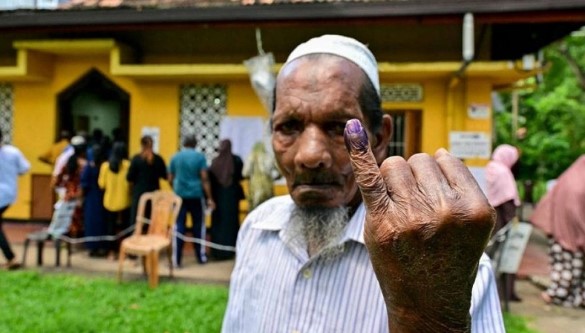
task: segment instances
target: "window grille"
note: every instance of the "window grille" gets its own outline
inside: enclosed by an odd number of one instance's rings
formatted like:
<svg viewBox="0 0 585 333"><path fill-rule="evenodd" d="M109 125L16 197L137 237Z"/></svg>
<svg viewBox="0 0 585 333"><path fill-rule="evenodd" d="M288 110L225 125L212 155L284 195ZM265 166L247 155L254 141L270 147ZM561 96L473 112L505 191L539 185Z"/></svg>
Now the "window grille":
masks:
<svg viewBox="0 0 585 333"><path fill-rule="evenodd" d="M423 89L422 85L418 84L386 84L381 86L381 98L383 102L419 102L423 101Z"/></svg>
<svg viewBox="0 0 585 333"><path fill-rule="evenodd" d="M198 142L197 148L206 155L208 164L214 158L219 144L220 124L221 119L226 113L227 89L225 85L187 84L180 87L180 119L179 144L181 144L185 136L191 134L195 134Z"/></svg>
<svg viewBox="0 0 585 333"><path fill-rule="evenodd" d="M12 129L13 107L13 93L12 86L8 84L0 83L0 131L2 131L4 143L8 143L12 142Z"/></svg>
<svg viewBox="0 0 585 333"><path fill-rule="evenodd" d="M406 117L404 112L391 113L393 120L393 136L388 148L388 156L405 156L405 149L406 145L405 130Z"/></svg>

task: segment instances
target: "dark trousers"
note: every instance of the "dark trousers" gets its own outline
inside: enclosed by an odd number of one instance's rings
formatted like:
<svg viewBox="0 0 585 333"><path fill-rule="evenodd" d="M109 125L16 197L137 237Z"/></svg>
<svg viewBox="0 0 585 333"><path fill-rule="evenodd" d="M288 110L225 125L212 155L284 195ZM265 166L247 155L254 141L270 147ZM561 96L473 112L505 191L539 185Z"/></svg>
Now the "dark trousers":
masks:
<svg viewBox="0 0 585 333"><path fill-rule="evenodd" d="M109 236L116 236L118 232L124 231L126 229L131 225L130 216L130 208L119 211L110 211L106 209L105 215L106 227L106 234ZM106 249L117 252L120 246L122 239L127 237L132 234L130 233L117 240L111 241L106 244Z"/></svg>
<svg viewBox="0 0 585 333"><path fill-rule="evenodd" d="M0 247L4 255L8 261L11 261L15 256L13 252L12 251L7 239L4 234L2 226L3 220L3 215L4 213L8 208L10 206L0 207Z"/></svg>
<svg viewBox="0 0 585 333"><path fill-rule="evenodd" d="M185 235L187 230L186 221L187 213L191 214L192 223L191 232L194 238L201 239L205 238L205 230L203 220L202 203L200 198L183 198L181 208L176 223L176 232L182 235ZM175 238L174 261L177 266L181 266L184 242L178 234ZM207 261L204 247L197 243L194 244L195 250L195 256L198 262L203 263Z"/></svg>

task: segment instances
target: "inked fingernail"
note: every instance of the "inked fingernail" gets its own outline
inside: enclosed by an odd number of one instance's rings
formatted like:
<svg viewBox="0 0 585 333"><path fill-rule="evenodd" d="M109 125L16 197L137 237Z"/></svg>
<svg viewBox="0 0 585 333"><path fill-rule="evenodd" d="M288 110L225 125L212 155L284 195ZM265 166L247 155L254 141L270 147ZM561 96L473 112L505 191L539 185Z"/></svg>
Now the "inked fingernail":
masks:
<svg viewBox="0 0 585 333"><path fill-rule="evenodd" d="M346 147L349 151L353 150L357 150L362 151L367 149L368 143L368 137L366 132L362 126L359 120L355 119L350 119L346 124L344 135L344 139Z"/></svg>

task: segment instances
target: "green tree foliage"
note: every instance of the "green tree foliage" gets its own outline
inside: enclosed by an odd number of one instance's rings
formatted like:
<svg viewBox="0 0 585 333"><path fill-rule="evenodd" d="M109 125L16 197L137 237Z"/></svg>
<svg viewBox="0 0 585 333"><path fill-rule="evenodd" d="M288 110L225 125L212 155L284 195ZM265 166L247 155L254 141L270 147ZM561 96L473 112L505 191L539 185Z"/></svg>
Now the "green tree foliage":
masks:
<svg viewBox="0 0 585 333"><path fill-rule="evenodd" d="M496 144L509 143L518 146L522 151L519 179L539 181L556 178L565 170L581 155L585 153L585 36L574 34L550 45L543 50L547 68L542 81L538 85L533 77L525 82L536 86L533 90L519 93L519 109L518 126L526 128L526 136L518 139L512 131L511 93L501 94L506 109L496 113Z"/></svg>

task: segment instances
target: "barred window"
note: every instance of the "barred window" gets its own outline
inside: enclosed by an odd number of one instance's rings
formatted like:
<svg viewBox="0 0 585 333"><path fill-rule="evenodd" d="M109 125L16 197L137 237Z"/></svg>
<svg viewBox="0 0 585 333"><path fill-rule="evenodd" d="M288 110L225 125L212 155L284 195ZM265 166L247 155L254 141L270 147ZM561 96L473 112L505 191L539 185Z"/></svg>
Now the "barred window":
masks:
<svg viewBox="0 0 585 333"><path fill-rule="evenodd" d="M2 131L3 137L3 142L8 143L12 142L12 134L13 104L13 90L11 85L3 83L0 83L0 131Z"/></svg>
<svg viewBox="0 0 585 333"><path fill-rule="evenodd" d="M215 85L201 84L188 84L180 86L180 119L179 144L181 144L185 135L195 134L198 142L197 148L205 154L208 164L214 157L219 144L220 124L222 117L226 114L227 96L227 89L225 85L213 84Z"/></svg>
<svg viewBox="0 0 585 333"><path fill-rule="evenodd" d="M393 133L391 141L388 147L388 156L401 156L405 158L409 158L412 155L421 151L421 145L422 135L421 131L422 127L421 116L421 111L415 110L407 110L401 111L397 110L395 111L386 111L393 117Z"/></svg>
<svg viewBox="0 0 585 333"><path fill-rule="evenodd" d="M405 141L404 133L405 129L404 124L405 120L405 116L403 112L396 112L392 113L393 123L393 136L388 148L389 150L388 152L389 156L404 156L405 146Z"/></svg>

